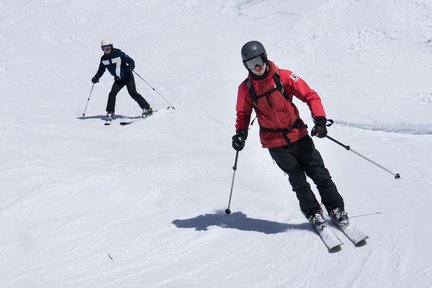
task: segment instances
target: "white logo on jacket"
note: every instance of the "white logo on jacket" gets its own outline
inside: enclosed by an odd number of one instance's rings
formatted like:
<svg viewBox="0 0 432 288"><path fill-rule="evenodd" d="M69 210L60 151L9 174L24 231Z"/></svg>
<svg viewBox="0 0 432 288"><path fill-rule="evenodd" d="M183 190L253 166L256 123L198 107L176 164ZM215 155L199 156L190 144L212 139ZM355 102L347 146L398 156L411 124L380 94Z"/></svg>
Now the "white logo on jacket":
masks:
<svg viewBox="0 0 432 288"><path fill-rule="evenodd" d="M293 81L297 82L297 81L299 78L299 76L294 73L293 72L290 76L290 77Z"/></svg>
<svg viewBox="0 0 432 288"><path fill-rule="evenodd" d="M115 72L116 76L120 76L121 61L121 57L117 57L109 60L102 60L102 63L106 66L111 65L109 64L114 64L115 66Z"/></svg>

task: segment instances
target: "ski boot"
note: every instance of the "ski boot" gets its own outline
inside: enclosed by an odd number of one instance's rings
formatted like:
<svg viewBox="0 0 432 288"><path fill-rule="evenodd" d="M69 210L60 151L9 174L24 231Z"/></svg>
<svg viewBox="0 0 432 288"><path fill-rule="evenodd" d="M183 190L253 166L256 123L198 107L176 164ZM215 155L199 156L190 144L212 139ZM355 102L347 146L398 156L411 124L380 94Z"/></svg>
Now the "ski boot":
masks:
<svg viewBox="0 0 432 288"><path fill-rule="evenodd" d="M308 216L307 219L312 226L317 230L322 230L327 226L324 219L323 214L322 214L323 212L320 208L319 210Z"/></svg>
<svg viewBox="0 0 432 288"><path fill-rule="evenodd" d="M107 115L105 125L111 125L112 121L114 117L114 114L112 113L107 113Z"/></svg>
<svg viewBox="0 0 432 288"><path fill-rule="evenodd" d="M148 117L153 114L153 109L151 108L144 108L142 112L142 117L144 118Z"/></svg>
<svg viewBox="0 0 432 288"><path fill-rule="evenodd" d="M345 211L343 207L338 207L329 212L329 215L333 222L341 228L349 225L349 220L347 212Z"/></svg>

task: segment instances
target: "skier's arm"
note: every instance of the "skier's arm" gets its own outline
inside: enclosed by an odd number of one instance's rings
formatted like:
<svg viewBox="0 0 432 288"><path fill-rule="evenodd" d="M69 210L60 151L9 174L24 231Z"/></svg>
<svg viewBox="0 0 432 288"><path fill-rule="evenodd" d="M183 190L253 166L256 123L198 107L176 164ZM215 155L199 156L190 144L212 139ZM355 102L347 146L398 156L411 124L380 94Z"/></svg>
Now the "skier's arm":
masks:
<svg viewBox="0 0 432 288"><path fill-rule="evenodd" d="M251 116L252 110L252 99L249 95L249 91L244 81L239 87L238 91L236 109L236 123L235 127L237 132L240 131L248 131L249 124Z"/></svg>
<svg viewBox="0 0 432 288"><path fill-rule="evenodd" d="M100 78L104 73L106 68L105 67L102 63L102 62L101 60L98 70L91 80L92 83L94 84L98 83Z"/></svg>
<svg viewBox="0 0 432 288"><path fill-rule="evenodd" d="M326 116L324 108L322 104L320 96L312 89L309 86L304 80L295 74L290 71L285 70L284 76L283 83L288 83L288 89L289 93L293 95L299 99L307 104L311 112L312 117L320 117L320 116L324 117Z"/></svg>
<svg viewBox="0 0 432 288"><path fill-rule="evenodd" d="M135 66L135 63L133 59L126 54L124 53L123 52L124 60L127 65L126 67L130 69L131 71L134 70Z"/></svg>
<svg viewBox="0 0 432 288"><path fill-rule="evenodd" d="M95 75L96 78L97 76L98 80L104 73L106 69L105 65L101 62L103 61L100 61L99 67Z"/></svg>

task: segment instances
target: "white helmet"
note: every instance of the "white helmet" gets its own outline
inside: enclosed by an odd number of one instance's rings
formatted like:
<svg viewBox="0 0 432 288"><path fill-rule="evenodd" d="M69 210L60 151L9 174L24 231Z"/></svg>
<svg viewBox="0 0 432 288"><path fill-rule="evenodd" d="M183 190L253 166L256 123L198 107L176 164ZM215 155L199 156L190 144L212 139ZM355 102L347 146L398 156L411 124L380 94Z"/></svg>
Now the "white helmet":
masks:
<svg viewBox="0 0 432 288"><path fill-rule="evenodd" d="M113 44L111 40L107 39L103 39L101 42L101 46L106 46L110 45L113 46Z"/></svg>

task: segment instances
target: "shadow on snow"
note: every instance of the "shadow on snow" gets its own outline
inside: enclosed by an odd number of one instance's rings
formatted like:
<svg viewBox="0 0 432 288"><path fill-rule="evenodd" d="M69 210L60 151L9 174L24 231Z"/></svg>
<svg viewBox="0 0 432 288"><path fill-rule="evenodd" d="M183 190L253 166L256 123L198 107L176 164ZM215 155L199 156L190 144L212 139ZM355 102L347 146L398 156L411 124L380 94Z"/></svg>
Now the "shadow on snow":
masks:
<svg viewBox="0 0 432 288"><path fill-rule="evenodd" d="M104 115L100 115L84 116L80 116L76 118L80 120L95 119L106 120L107 117L105 113ZM112 119L138 119L143 117L141 116L126 116L118 114L115 114L114 118Z"/></svg>
<svg viewBox="0 0 432 288"><path fill-rule="evenodd" d="M295 224L289 224L259 219L249 218L243 212L237 212L227 215L222 211L215 212L217 213L201 215L188 219L177 219L172 222L177 228L194 228L198 231L206 231L211 226L218 226L223 228L236 229L244 231L251 231L269 234L283 233L290 229L307 230L314 231L309 223Z"/></svg>

